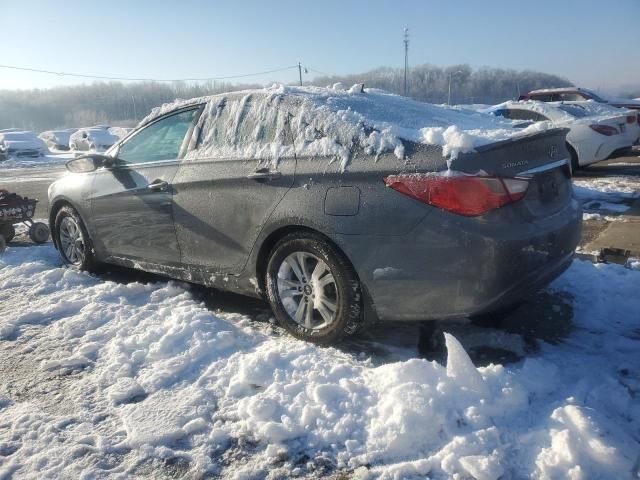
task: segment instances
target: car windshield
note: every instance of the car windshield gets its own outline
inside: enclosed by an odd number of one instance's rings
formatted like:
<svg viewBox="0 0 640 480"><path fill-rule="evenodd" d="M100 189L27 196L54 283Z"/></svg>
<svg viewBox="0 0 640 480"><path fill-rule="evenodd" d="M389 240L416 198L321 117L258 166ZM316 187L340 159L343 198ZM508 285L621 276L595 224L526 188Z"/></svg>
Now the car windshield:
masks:
<svg viewBox="0 0 640 480"><path fill-rule="evenodd" d="M582 107L577 105L559 105L558 108L572 116L578 118L582 118L588 116L589 112Z"/></svg>

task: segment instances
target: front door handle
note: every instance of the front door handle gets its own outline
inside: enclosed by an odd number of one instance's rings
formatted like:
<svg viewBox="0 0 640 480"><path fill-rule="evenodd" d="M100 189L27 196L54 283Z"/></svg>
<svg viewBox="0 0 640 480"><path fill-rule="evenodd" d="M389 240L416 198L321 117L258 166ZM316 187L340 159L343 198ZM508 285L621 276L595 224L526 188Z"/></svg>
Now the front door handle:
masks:
<svg viewBox="0 0 640 480"><path fill-rule="evenodd" d="M248 175L247 178L252 179L270 179L277 178L282 176L281 172L277 170L271 170L265 167L257 169L253 172Z"/></svg>
<svg viewBox="0 0 640 480"><path fill-rule="evenodd" d="M153 191L158 192L167 191L169 187L169 183L165 181L159 179L154 181L147 186L147 189Z"/></svg>

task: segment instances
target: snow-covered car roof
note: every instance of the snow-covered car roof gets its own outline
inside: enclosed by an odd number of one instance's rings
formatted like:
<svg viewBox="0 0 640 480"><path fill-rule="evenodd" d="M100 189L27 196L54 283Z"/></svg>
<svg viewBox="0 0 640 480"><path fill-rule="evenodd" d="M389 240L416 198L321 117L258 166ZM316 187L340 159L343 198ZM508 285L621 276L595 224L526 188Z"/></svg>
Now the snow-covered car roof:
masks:
<svg viewBox="0 0 640 480"><path fill-rule="evenodd" d="M37 141L30 139L25 139L21 140L5 140L1 142L4 148L8 150L26 150L28 149L43 150L45 147L41 140Z"/></svg>
<svg viewBox="0 0 640 480"><path fill-rule="evenodd" d="M85 138L89 139L97 145L104 146L110 146L119 140L118 136L113 134L109 131L109 127L97 126L92 127L80 128L70 136L70 143L83 140ZM82 136L86 133L86 137Z"/></svg>
<svg viewBox="0 0 640 480"><path fill-rule="evenodd" d="M571 92L580 91L594 95L601 96L592 90L586 88L580 87L558 87L556 88L548 88L531 90L528 94L539 93L558 93Z"/></svg>
<svg viewBox="0 0 640 480"><path fill-rule="evenodd" d="M240 108L249 101L257 113L254 119L257 123L270 121L267 117L276 109L266 108L279 98L292 98L299 105L298 114L292 123L296 139L303 138L305 151L313 155L333 154L344 157L339 147L357 142L369 152L378 154L391 150L400 158L404 158L403 140L443 146L443 154L455 157L458 153L473 151L475 147L519 136L527 135L540 131L540 126L517 130L510 121L470 110L420 102L384 91L355 85L347 90L337 85L333 87L299 87L276 85L269 88L244 91L177 101L156 108L139 124L142 126L167 113L189 105L208 104L199 122L206 123L207 119L215 119L218 111L216 107L228 101L238 101ZM310 129L323 133L323 138L318 139L309 134ZM229 122L238 122L239 112L229 114Z"/></svg>
<svg viewBox="0 0 640 480"><path fill-rule="evenodd" d="M0 132L0 141L21 141L34 139L38 139L38 136L34 133L30 131L20 130L8 129L9 131Z"/></svg>
<svg viewBox="0 0 640 480"><path fill-rule="evenodd" d="M40 138L46 141L51 141L55 142L59 144L64 144L68 145L70 136L77 130L75 129L71 128L69 129L51 130L40 133L39 138Z"/></svg>
<svg viewBox="0 0 640 480"><path fill-rule="evenodd" d="M117 136L120 140L121 139L127 136L133 129L134 128L124 127L108 127L108 131L113 135Z"/></svg>

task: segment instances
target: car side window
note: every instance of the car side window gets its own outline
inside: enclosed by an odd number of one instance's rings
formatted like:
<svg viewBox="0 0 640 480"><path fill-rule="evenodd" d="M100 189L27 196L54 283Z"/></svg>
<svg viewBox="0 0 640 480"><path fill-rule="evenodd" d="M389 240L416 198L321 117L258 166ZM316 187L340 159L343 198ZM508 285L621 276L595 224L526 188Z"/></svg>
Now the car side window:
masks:
<svg viewBox="0 0 640 480"><path fill-rule="evenodd" d="M191 128L200 111L200 107L187 110L162 118L146 127L122 144L118 150L118 159L128 164L148 163L157 161L179 159L185 137Z"/></svg>
<svg viewBox="0 0 640 480"><path fill-rule="evenodd" d="M578 93L572 93L563 93L559 94L559 97L561 101L580 101L585 100L584 96Z"/></svg>
<svg viewBox="0 0 640 480"><path fill-rule="evenodd" d="M552 95L549 93L544 93L540 94L534 94L530 95L530 99L533 100L537 101L548 102L552 101Z"/></svg>

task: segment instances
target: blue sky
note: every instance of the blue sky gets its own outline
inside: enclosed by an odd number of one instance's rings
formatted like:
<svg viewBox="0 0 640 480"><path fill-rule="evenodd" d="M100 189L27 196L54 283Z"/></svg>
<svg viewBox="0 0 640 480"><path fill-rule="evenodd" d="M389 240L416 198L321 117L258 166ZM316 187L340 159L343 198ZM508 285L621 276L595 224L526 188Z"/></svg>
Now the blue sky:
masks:
<svg viewBox="0 0 640 480"><path fill-rule="evenodd" d="M2 40L0 44L0 63L51 70L130 77L179 78L220 76L262 71L293 65L300 61L314 69L329 73L357 73L381 66L403 66L402 29L406 26L410 31L410 64L430 63L440 65L467 63L474 67L483 66L538 70L561 75L585 86L607 89L626 84L640 84L640 0L537 0L528 2L500 0L349 1L345 0L225 1L165 0L111 1L75 0L57 1L1 0ZM0 69L0 88L40 88L88 81L65 77ZM298 72L292 71L248 79L261 83L271 81L294 82Z"/></svg>

